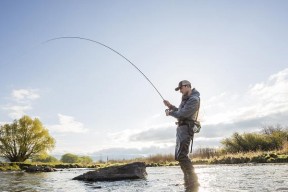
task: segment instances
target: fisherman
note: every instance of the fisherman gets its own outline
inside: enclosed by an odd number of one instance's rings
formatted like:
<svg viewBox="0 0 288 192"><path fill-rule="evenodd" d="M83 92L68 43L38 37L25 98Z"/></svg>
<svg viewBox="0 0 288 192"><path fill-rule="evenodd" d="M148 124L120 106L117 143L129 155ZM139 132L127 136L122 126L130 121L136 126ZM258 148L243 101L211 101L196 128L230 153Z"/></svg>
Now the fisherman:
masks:
<svg viewBox="0 0 288 192"><path fill-rule="evenodd" d="M171 116L176 118L177 120L176 124L178 125L177 130L176 139L175 158L179 163L184 175L184 180L185 192L192 192L197 191L199 185L197 176L194 171L194 168L190 159L189 158L189 147L192 140L191 149L192 149L194 133L193 129L194 123L197 119L198 114L200 106L200 93L194 88L192 89L190 81L184 80L179 82L178 87L174 89L176 91L180 90L182 94L182 101L178 109L169 102L170 101L165 100L162 102L169 108L165 111L167 116Z"/></svg>

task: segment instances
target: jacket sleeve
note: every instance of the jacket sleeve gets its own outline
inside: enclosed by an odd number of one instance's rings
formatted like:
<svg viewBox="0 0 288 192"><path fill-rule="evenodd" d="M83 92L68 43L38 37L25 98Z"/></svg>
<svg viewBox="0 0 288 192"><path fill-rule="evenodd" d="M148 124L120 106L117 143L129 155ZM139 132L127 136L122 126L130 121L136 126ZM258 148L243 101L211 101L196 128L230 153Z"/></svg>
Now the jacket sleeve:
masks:
<svg viewBox="0 0 288 192"><path fill-rule="evenodd" d="M193 116L195 114L199 107L199 98L197 97L190 97L186 103L185 103L184 107L177 110L178 111L173 111L169 114L172 116L178 119L188 118Z"/></svg>

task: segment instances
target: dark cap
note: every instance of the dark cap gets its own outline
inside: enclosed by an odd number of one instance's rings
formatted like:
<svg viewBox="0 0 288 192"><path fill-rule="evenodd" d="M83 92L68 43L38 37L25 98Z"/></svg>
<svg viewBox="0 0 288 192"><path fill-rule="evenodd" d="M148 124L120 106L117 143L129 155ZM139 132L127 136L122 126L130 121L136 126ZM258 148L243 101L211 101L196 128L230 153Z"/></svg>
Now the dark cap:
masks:
<svg viewBox="0 0 288 192"><path fill-rule="evenodd" d="M178 91L182 86L186 85L190 85L191 87L191 83L190 82L186 80L183 80L179 82L178 87L175 88L175 91Z"/></svg>

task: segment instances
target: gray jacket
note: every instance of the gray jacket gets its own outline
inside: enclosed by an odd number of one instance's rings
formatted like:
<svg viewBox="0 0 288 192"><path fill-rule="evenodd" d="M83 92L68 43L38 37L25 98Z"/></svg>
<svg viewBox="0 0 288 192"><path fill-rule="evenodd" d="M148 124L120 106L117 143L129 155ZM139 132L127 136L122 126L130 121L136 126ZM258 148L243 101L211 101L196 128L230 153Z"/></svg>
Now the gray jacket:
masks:
<svg viewBox="0 0 288 192"><path fill-rule="evenodd" d="M196 120L197 117L200 104L200 93L194 88L193 87L191 95L186 96L182 96L182 101L178 109L174 106L170 109L173 111L169 114L172 116L178 119L178 121L183 121L187 120L189 121Z"/></svg>

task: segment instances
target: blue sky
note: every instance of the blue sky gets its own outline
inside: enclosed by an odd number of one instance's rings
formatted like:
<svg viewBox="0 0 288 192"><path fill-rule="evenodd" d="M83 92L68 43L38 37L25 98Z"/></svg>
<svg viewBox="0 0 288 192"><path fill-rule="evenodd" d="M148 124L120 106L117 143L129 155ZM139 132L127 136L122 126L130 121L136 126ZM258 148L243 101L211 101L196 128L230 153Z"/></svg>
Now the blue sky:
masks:
<svg viewBox="0 0 288 192"><path fill-rule="evenodd" d="M80 36L101 42L120 52L140 68L156 86L164 97L177 106L182 95L174 90L180 80L187 79L201 94L201 109L200 116L203 126L201 133L195 137L194 147L220 146L219 141L235 132L251 132L259 130L265 124L279 124L287 125L288 105L288 55L288 19L288 2L283 0L271 1L211 1L94 1L14 1L2 0L0 4L0 73L0 123L8 123L26 114L32 117L38 117L48 129L57 142L52 154L62 154L68 152L80 154L150 154L162 152L167 153L173 152L175 137L174 118L165 116L164 112L165 108L160 97L142 75L121 57L105 48L90 42L73 39L64 39L44 44L40 43L59 36Z"/></svg>

